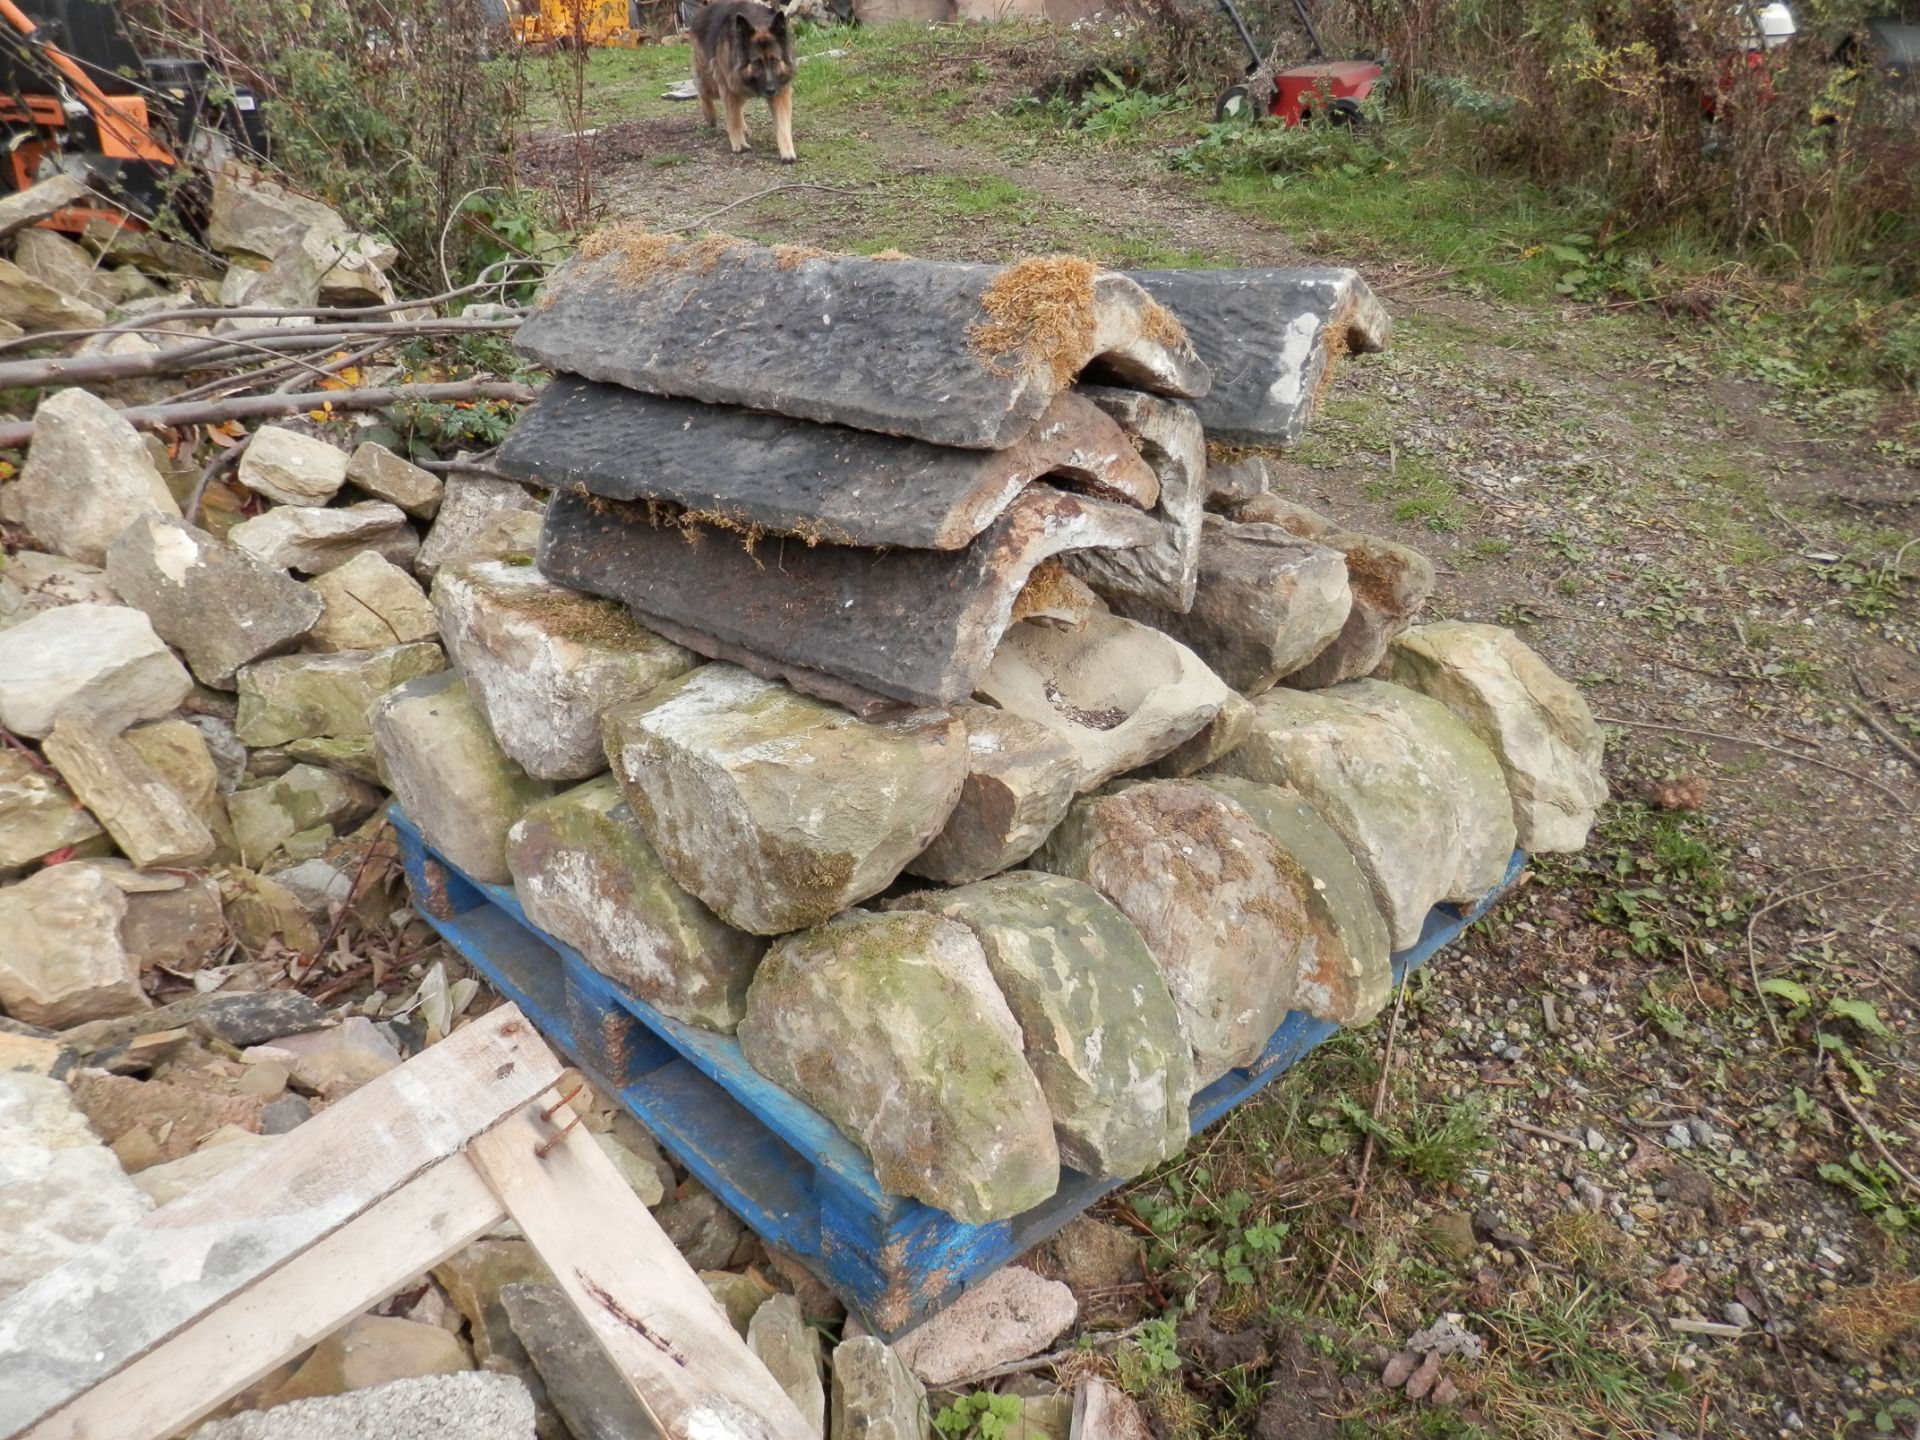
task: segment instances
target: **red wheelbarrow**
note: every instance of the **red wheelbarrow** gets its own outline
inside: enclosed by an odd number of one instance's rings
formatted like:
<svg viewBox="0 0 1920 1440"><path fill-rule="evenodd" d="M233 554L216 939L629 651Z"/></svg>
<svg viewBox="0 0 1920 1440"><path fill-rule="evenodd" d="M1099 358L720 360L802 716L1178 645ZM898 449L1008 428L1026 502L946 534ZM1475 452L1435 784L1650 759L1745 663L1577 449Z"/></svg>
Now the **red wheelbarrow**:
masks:
<svg viewBox="0 0 1920 1440"><path fill-rule="evenodd" d="M1293 10L1312 47L1305 62L1274 73L1274 92L1267 112L1290 127L1318 117L1335 124L1355 124L1362 118L1361 105L1385 74L1384 53L1373 59L1329 60L1303 0L1292 0ZM1216 100L1216 120L1251 119L1254 106L1248 83L1229 86ZM1249 79L1263 66L1264 58L1232 0L1218 0L1250 54Z"/></svg>

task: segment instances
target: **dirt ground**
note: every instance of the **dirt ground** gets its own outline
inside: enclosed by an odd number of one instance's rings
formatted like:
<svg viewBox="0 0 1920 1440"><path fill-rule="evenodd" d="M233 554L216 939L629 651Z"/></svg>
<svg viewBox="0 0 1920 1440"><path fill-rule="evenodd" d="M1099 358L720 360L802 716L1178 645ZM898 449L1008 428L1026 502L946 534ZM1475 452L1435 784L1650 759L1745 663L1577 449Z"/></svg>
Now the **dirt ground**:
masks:
<svg viewBox="0 0 1920 1440"><path fill-rule="evenodd" d="M1920 477L1874 447L1871 421L1723 375L1701 338L1623 309L1498 303L1452 281L1443 263L1276 231L1216 205L1150 144L1100 149L1005 114L1024 61L982 45L972 68L927 80L871 49L802 61L797 167L728 154L691 105L659 99L685 51L625 59L590 90L594 179L607 214L818 246L985 260L1063 248L1123 263L1334 263L1359 267L1397 317L1390 351L1346 363L1311 434L1279 464L1289 497L1428 551L1441 567L1433 614L1510 625L1585 692L1609 728L1610 806L1583 855L1540 859L1517 895L1409 987L1393 1019L1332 1045L1102 1215L1147 1240L1147 1271L1102 1312L1123 1325L1222 1284L1214 1326L1259 1328L1273 1342L1226 1365L1175 1337L1177 1369L1150 1343L1116 1348L1111 1363L1166 1434L1635 1436L1920 1433L1920 1289L1910 1231L1920 1220L1920 1076L1914 1026L1920 983L1920 544ZM1452 1405L1409 1401L1374 1377L1409 1336L1448 1313L1483 1340L1484 1354L1448 1357ZM574 142L549 130L526 150L532 174L563 165Z"/></svg>

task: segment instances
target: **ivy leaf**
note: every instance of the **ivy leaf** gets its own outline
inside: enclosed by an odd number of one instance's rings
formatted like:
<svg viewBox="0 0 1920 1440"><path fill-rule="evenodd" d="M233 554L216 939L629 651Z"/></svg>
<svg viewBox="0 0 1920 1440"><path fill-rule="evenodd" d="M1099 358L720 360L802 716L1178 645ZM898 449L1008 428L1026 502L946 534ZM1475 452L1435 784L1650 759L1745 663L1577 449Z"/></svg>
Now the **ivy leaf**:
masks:
<svg viewBox="0 0 1920 1440"><path fill-rule="evenodd" d="M1880 1038L1892 1038L1892 1033L1881 1020L1875 1007L1866 1001L1850 998L1833 998L1828 1002L1827 1013L1829 1017L1849 1021L1870 1035Z"/></svg>
<svg viewBox="0 0 1920 1440"><path fill-rule="evenodd" d="M1762 981L1759 987L1760 993L1786 999L1792 1006L1803 1007L1811 1005L1811 995L1804 987L1793 981L1781 978L1771 978Z"/></svg>

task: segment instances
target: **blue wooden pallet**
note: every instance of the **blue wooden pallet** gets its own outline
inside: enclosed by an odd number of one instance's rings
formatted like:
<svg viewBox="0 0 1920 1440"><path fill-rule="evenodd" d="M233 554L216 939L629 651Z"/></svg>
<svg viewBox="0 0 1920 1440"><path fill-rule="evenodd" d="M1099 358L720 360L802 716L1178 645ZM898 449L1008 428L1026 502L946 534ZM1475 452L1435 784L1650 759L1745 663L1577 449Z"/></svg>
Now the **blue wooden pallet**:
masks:
<svg viewBox="0 0 1920 1440"><path fill-rule="evenodd" d="M1059 1192L1038 1207L1007 1220L972 1226L912 1199L889 1195L879 1186L866 1157L828 1120L749 1068L735 1039L672 1020L632 996L528 921L511 887L474 881L436 854L396 806L390 811L418 912L482 975L522 1008L603 1093L616 1098L680 1161L770 1245L798 1257L877 1333L890 1339L947 1304L969 1285L1035 1245L1124 1182L1063 1171ZM1283 1022L1256 1063L1208 1085L1191 1102L1194 1133L1214 1123L1335 1032L1337 1027L1295 1011ZM1517 850L1502 884L1472 907L1436 907L1417 944L1393 957L1396 979L1419 967L1487 910L1518 875L1524 858Z"/></svg>

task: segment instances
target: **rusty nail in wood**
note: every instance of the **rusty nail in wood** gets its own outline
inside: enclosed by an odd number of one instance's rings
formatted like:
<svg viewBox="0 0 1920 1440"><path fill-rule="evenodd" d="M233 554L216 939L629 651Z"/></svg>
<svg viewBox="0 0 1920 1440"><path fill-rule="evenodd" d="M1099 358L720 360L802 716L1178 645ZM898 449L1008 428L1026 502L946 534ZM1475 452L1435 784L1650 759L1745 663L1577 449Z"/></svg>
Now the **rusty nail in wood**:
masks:
<svg viewBox="0 0 1920 1440"><path fill-rule="evenodd" d="M576 1114L569 1123L545 1141L536 1146L536 1157L544 1158L580 1123L581 1117Z"/></svg>
<svg viewBox="0 0 1920 1440"><path fill-rule="evenodd" d="M574 1090L563 1096L551 1106L540 1112L540 1118L545 1121L550 1121L554 1114L580 1094L584 1086L576 1086Z"/></svg>

